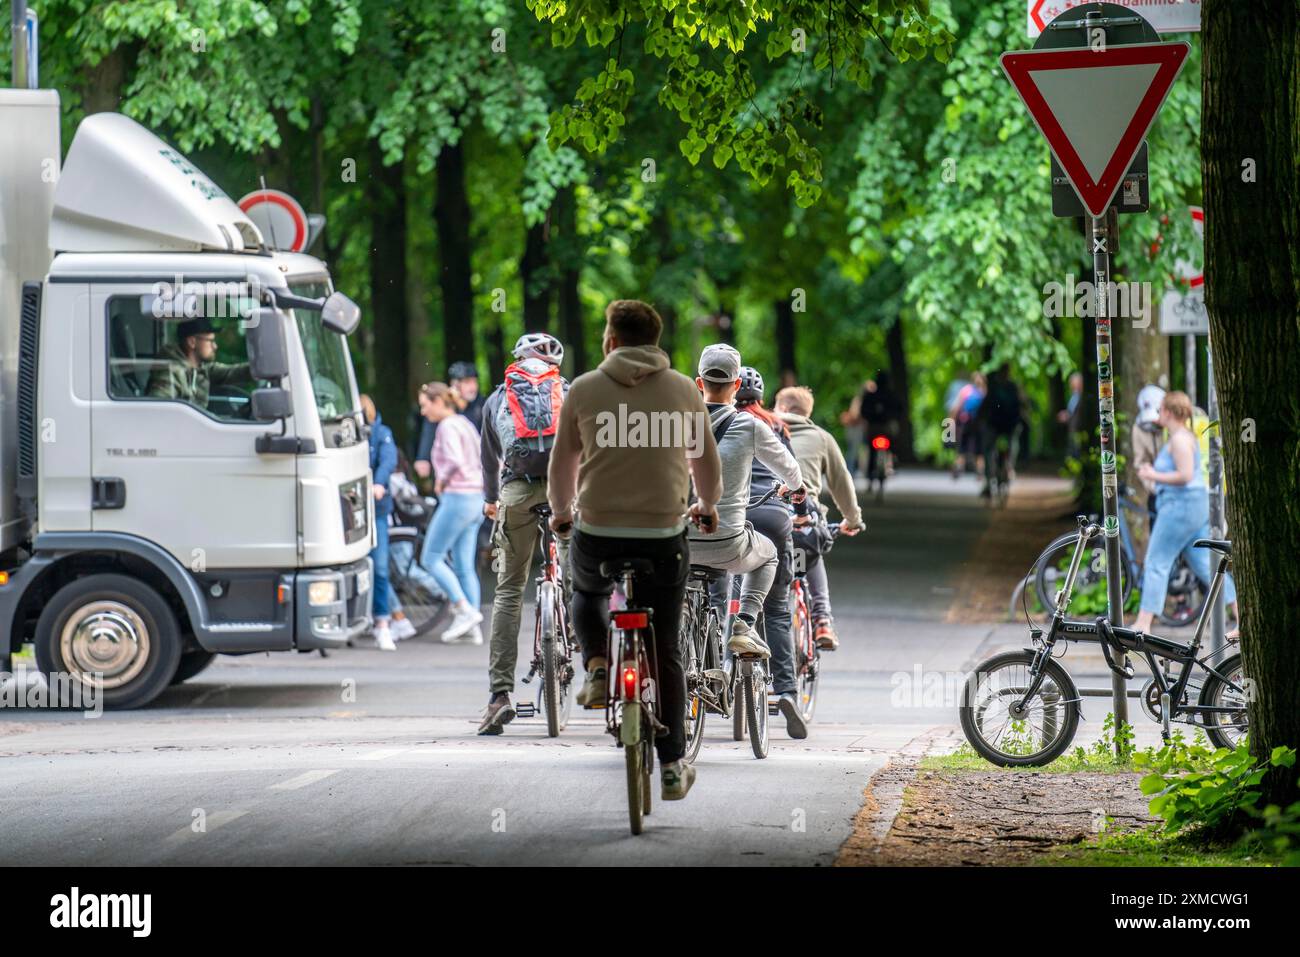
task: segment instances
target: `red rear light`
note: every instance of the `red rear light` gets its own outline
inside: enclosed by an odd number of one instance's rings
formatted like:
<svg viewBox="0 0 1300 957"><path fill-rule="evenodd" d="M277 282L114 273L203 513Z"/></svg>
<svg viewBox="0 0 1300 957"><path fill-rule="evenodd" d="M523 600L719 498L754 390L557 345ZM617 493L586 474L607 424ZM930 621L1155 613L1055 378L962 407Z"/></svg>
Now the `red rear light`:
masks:
<svg viewBox="0 0 1300 957"><path fill-rule="evenodd" d="M871 443L873 448L877 450L888 450L891 444L889 436L880 435L873 438Z"/></svg>
<svg viewBox="0 0 1300 957"><path fill-rule="evenodd" d="M732 599L729 601L728 612L730 616L734 616L738 614L740 610L740 599Z"/></svg>
<svg viewBox="0 0 1300 957"><path fill-rule="evenodd" d="M633 701L637 700L638 679L636 667L625 665L622 670L622 692L623 700L628 701Z"/></svg>
<svg viewBox="0 0 1300 957"><path fill-rule="evenodd" d="M647 629L649 616L647 611L638 611L636 612L618 612L613 615L613 622L615 627L621 630Z"/></svg>

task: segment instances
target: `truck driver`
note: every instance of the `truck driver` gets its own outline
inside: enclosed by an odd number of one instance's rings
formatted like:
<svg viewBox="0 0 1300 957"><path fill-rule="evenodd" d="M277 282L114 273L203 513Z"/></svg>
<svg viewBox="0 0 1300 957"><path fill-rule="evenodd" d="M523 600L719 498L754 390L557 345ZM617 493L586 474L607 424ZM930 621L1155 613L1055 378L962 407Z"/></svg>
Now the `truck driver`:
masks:
<svg viewBox="0 0 1300 957"><path fill-rule="evenodd" d="M150 380L148 392L149 397L178 399L204 409L208 406L210 386L233 384L251 384L253 380L248 363L230 364L215 362L217 348L215 330L208 318L198 318L180 323L177 344L165 346L162 353L167 366L155 370Z"/></svg>

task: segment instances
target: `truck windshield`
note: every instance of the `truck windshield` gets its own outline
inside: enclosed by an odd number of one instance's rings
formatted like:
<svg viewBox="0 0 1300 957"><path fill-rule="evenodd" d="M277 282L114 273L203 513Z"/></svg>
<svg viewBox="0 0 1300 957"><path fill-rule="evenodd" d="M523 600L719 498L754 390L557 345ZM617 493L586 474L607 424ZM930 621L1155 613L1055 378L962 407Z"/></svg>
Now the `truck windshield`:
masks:
<svg viewBox="0 0 1300 957"><path fill-rule="evenodd" d="M319 415L322 421L330 421L358 413L351 386L349 353L344 335L326 330L321 322L319 313L305 310L292 310L306 358ZM319 299L329 295L331 291L326 281L292 283L289 290L295 295L306 298Z"/></svg>

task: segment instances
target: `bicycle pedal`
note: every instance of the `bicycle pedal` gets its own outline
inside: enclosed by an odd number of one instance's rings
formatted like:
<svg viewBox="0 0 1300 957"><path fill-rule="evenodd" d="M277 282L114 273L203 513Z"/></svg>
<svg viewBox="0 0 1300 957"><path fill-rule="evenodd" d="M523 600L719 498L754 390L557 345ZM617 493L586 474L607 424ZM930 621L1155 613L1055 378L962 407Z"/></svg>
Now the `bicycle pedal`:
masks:
<svg viewBox="0 0 1300 957"><path fill-rule="evenodd" d="M516 717L523 718L529 718L534 717L537 713L537 705L533 702L524 702L516 702L515 707Z"/></svg>

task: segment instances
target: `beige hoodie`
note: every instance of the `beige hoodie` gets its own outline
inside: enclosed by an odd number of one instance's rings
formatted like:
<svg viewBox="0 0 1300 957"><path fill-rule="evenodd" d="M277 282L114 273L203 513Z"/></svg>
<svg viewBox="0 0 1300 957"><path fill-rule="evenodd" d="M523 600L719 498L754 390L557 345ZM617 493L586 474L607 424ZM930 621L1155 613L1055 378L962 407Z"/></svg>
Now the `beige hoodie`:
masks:
<svg viewBox="0 0 1300 957"><path fill-rule="evenodd" d="M700 501L715 506L722 494L720 461L702 397L693 380L671 369L667 354L654 345L613 349L597 369L574 379L562 408L548 472L548 498L553 511L562 515L578 504L577 528L587 533L624 537L667 537L682 531L692 476Z"/></svg>
<svg viewBox="0 0 1300 957"><path fill-rule="evenodd" d="M842 453L834 437L806 417L780 411L779 416L789 427L791 445L802 472L805 485L811 498L817 502L822 490L822 478L826 477L826 485L836 506L847 523L861 526L862 515L856 496L856 490Z"/></svg>

